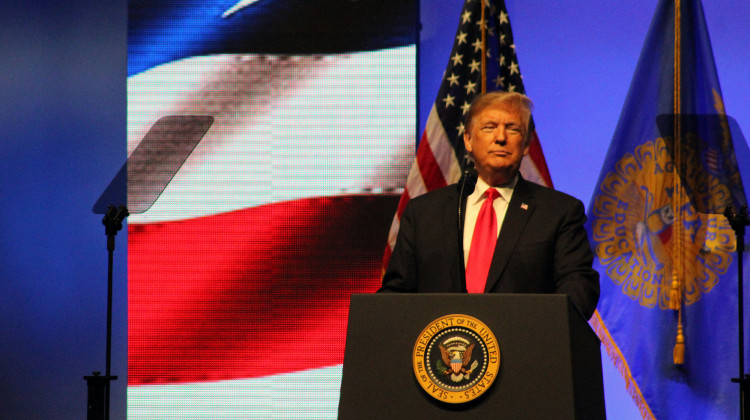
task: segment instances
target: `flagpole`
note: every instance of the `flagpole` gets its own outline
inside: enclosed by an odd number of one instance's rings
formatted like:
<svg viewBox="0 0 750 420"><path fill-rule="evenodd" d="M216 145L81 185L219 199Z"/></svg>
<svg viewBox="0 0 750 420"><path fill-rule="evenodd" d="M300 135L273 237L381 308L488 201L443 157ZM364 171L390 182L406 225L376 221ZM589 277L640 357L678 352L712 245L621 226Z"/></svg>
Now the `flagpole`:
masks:
<svg viewBox="0 0 750 420"><path fill-rule="evenodd" d="M480 26L481 38L481 92L482 94L486 93L486 35L485 12L485 0L479 0L482 2L481 9L481 22Z"/></svg>
<svg viewBox="0 0 750 420"><path fill-rule="evenodd" d="M684 258L684 248L682 226L683 191L680 180L681 162L681 129L680 124L681 100L680 96L681 90L681 47L680 43L681 31L681 4L680 0L675 0L674 31L674 62L673 77L674 88L673 92L674 136L673 146L674 150L673 154L675 171L673 177L674 194L672 203L673 209L674 251L671 288L669 299L669 308L678 311L678 321L676 341L673 351L673 364L680 365L684 364L685 341L682 323L682 288L681 281Z"/></svg>

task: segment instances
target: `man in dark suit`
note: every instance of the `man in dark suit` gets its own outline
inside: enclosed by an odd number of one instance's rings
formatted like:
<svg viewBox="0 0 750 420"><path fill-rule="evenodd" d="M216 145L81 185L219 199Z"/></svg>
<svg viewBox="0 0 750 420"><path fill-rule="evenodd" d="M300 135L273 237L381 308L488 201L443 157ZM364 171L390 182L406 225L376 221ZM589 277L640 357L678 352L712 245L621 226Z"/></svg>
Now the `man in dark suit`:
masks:
<svg viewBox="0 0 750 420"><path fill-rule="evenodd" d="M584 226L586 218L583 205L579 200L566 194L524 180L519 173L521 161L529 152L531 101L519 93L494 92L478 96L466 115L464 144L475 165L478 176L475 187L463 186L469 197L461 197L462 182L427 193L410 201L402 216L397 240L379 292L520 293L560 293L569 295L574 305L587 320L594 313L599 295L599 275L592 267L593 257Z"/></svg>

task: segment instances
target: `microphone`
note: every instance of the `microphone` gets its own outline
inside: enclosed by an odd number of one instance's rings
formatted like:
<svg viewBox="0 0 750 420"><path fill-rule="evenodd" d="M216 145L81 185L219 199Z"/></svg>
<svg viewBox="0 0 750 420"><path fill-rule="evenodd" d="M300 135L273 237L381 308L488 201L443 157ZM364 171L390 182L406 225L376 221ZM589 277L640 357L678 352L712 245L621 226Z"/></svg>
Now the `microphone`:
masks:
<svg viewBox="0 0 750 420"><path fill-rule="evenodd" d="M463 232L464 222L463 211L465 199L473 192L477 181L478 175L473 161L467 158L467 162L461 177L456 187L459 189L458 216L459 235L462 236Z"/></svg>

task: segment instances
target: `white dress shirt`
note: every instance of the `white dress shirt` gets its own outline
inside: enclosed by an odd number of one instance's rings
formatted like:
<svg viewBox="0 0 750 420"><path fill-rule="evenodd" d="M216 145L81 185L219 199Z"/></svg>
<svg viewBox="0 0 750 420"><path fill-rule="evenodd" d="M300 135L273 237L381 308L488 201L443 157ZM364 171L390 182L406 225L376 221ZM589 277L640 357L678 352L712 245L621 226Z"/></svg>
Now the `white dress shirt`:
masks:
<svg viewBox="0 0 750 420"><path fill-rule="evenodd" d="M479 177L473 193L467 197L467 202L465 214L464 225L463 245L464 253L464 265L468 262L469 253L473 234L480 209L486 198L485 193L490 186ZM497 187L493 187L501 194L493 201L493 206L497 220L498 229L497 234L498 236L510 202L518 177L517 175L511 182L503 186Z"/></svg>

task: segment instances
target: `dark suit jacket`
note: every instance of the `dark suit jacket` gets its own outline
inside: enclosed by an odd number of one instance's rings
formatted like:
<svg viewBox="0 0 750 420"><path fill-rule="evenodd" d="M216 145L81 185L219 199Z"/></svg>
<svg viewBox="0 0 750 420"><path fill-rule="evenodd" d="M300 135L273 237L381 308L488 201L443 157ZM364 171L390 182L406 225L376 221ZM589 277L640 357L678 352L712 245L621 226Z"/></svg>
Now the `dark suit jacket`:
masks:
<svg viewBox="0 0 750 420"><path fill-rule="evenodd" d="M593 256L584 226L586 218L582 202L568 195L519 178L501 228L484 292L505 293L567 293L574 304L586 319L590 318L596 307L599 295L599 274L592 268ZM466 293L462 244L458 223L459 192L455 184L417 197L409 202L402 216L397 240L379 292L427 292Z"/></svg>

